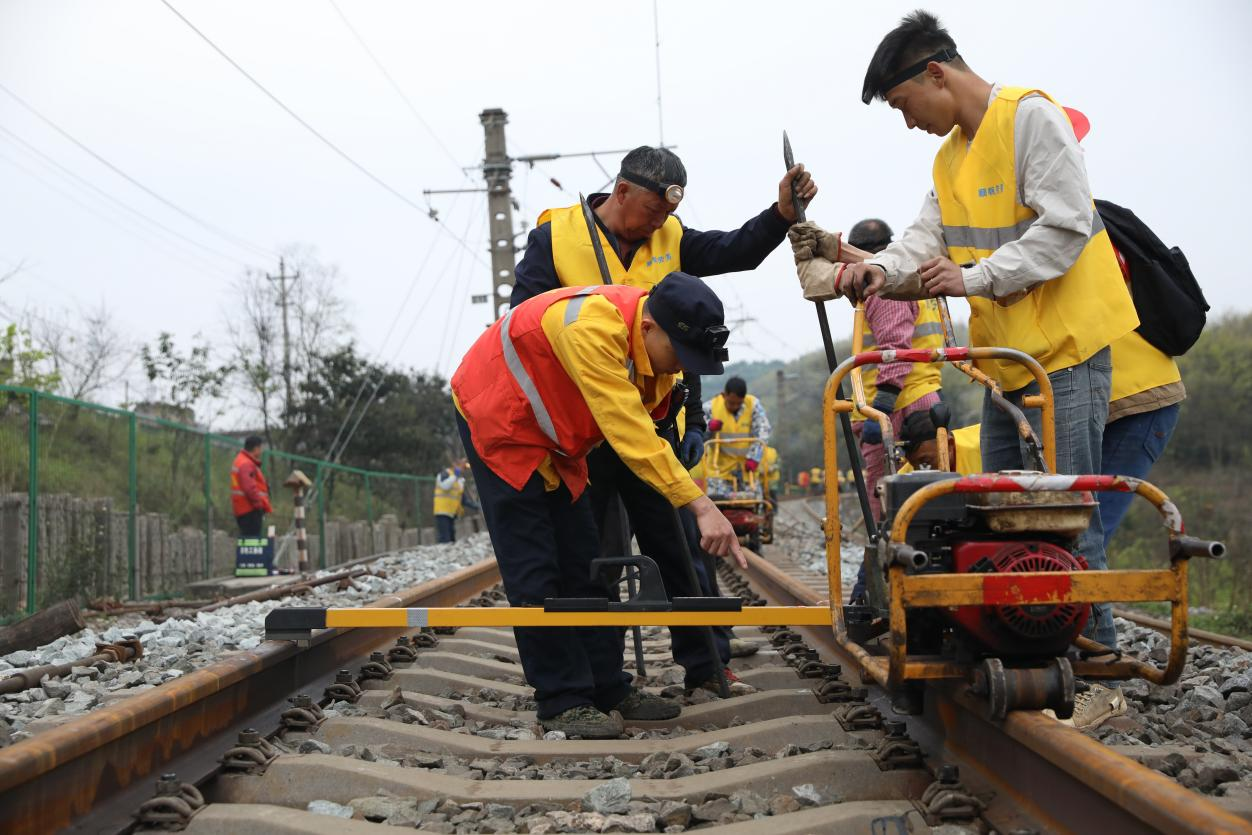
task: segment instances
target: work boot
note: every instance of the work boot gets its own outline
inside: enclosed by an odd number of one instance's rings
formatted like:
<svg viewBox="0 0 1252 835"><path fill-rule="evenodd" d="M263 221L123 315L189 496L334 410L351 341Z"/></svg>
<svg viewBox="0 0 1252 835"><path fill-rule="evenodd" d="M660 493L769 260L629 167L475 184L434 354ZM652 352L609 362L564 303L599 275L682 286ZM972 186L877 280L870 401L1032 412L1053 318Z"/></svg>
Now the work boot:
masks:
<svg viewBox="0 0 1252 835"><path fill-rule="evenodd" d="M1120 685L1115 688L1089 682L1077 682L1080 686L1085 685L1086 689L1076 692L1074 711L1070 719L1057 721L1083 731L1093 730L1110 718L1126 714L1128 706ZM1055 718L1055 713L1049 709L1042 712Z"/></svg>
<svg viewBox="0 0 1252 835"><path fill-rule="evenodd" d="M601 712L589 704L568 709L552 718L541 719L540 723L545 731L561 731L568 737L580 737L590 739L612 739L622 735L624 728L621 719Z"/></svg>
<svg viewBox="0 0 1252 835"><path fill-rule="evenodd" d="M729 645L730 657L735 658L747 657L756 654L761 647L761 643L733 637L729 639Z"/></svg>
<svg viewBox="0 0 1252 835"><path fill-rule="evenodd" d="M720 674L725 677L730 696L734 697L746 695L757 692L756 688L741 681L729 668L725 668ZM697 686L691 686L686 689L686 695L691 696L696 690L703 690L716 696L720 697L719 675L715 674Z"/></svg>
<svg viewBox="0 0 1252 835"><path fill-rule="evenodd" d="M677 717L681 711L681 706L677 703L663 697L646 693L638 688L632 688L629 694L614 708L624 720L645 721L667 720Z"/></svg>

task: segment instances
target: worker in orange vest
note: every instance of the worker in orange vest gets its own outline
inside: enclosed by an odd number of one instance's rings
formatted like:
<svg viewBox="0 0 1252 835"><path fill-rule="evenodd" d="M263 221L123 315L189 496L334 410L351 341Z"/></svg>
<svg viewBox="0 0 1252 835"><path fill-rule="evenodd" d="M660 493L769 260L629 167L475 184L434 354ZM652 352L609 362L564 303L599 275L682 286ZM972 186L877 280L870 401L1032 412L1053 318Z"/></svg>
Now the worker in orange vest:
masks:
<svg viewBox="0 0 1252 835"><path fill-rule="evenodd" d="M261 468L261 458L263 450L263 439L258 436L249 436L245 440L243 449L238 453L232 465L230 483L232 510L238 526L241 538L258 538L262 536L265 514L273 512L267 482Z"/></svg>
<svg viewBox="0 0 1252 835"><path fill-rule="evenodd" d="M606 440L629 470L676 507L686 507L695 518L703 549L716 556L731 554L746 568L733 527L694 482L666 441L656 434L653 420L666 414L677 373L721 374L728 332L720 300L700 279L675 271L651 289L619 285L568 286L542 293L511 309L474 343L451 379L458 424L510 605L539 607L548 597L607 598L607 588L591 576L590 559L599 552L599 536L588 491L587 453ZM632 687L616 631L608 626L562 629L518 627L514 631L525 678L535 689L538 719L545 729L588 738L616 738L623 730L622 720L660 720L678 716L679 704Z"/></svg>

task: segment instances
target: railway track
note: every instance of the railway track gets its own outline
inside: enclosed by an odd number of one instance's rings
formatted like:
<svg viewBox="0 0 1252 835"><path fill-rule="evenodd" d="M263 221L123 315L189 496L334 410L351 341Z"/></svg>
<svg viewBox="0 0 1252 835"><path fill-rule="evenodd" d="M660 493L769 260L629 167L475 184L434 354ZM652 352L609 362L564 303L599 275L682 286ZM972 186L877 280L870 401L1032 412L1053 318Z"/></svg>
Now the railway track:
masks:
<svg viewBox="0 0 1252 835"><path fill-rule="evenodd" d="M981 704L956 688L931 689L923 716L895 717L882 694L865 689L839 657L827 629L739 631L765 645L757 655L731 663L755 694L689 704L675 721L629 724L627 740L546 740L537 724L508 630L466 627L430 646L397 646L398 630L326 630L304 647L273 641L0 751L0 831L128 831L142 806L151 827L181 827L192 833L277 832L378 833L381 820L438 832L683 831L672 827L706 827L722 833L925 832L945 823L968 831L1031 832L1252 832L1236 809L1188 791L1129 757L1038 714L1017 713L1001 724L985 720ZM742 576L725 569L724 584L751 601L811 605L820 601L825 577L805 572L778 549L765 549ZM494 605L485 593L499 581L493 563L487 561L375 603L382 606ZM647 686L677 690L663 630L646 631Z"/></svg>

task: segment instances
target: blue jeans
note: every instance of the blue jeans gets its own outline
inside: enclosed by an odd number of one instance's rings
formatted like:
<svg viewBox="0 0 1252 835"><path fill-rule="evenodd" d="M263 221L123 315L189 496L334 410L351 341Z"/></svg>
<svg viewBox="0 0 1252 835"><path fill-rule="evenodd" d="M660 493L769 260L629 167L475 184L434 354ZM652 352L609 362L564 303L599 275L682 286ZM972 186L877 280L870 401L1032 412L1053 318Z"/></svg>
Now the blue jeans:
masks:
<svg viewBox="0 0 1252 835"><path fill-rule="evenodd" d="M1109 348L1104 348L1082 363L1048 374L1055 400L1056 466L1059 474L1090 474L1103 472L1101 465L1103 437L1110 395L1112 370ZM1020 439L1013 420L994 406L988 393L984 396L981 431L982 468L988 472L1023 468L1028 460L1026 448ZM1090 569L1105 571L1108 567L1101 516L1098 510L1092 516L1090 526L1077 540L1075 551L1084 557ZM1117 635L1110 604L1093 604L1092 616L1083 633L1110 647L1117 647ZM1004 395L1019 408L1024 395L1039 394L1038 384L1032 384ZM1041 440L1041 409L1026 409L1025 414Z"/></svg>
<svg viewBox="0 0 1252 835"><path fill-rule="evenodd" d="M1163 452L1173 433L1178 421L1181 404L1174 404L1163 408L1122 418L1106 425L1102 447L1102 473L1108 475L1120 475L1143 479L1147 477L1153 465ZM1131 493L1101 492L1098 496L1106 548L1135 498Z"/></svg>

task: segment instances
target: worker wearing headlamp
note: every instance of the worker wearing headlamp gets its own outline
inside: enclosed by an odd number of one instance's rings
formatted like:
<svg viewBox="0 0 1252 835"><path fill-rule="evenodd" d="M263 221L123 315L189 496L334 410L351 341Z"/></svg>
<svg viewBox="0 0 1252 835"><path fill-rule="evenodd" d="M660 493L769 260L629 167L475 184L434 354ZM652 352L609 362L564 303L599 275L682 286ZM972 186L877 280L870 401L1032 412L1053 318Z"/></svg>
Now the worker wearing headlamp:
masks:
<svg viewBox="0 0 1252 835"><path fill-rule="evenodd" d="M817 185L800 164L789 170L778 184L777 201L734 231L699 231L685 227L676 215L687 188L687 171L678 156L668 149L641 146L626 154L611 191L588 196L612 283L650 289L675 270L701 277L754 269L783 241L795 217L791 194L793 185L805 205L817 194ZM603 445L588 456L593 504L601 531L615 532L616 497L620 494L642 552L656 559L669 594L700 594L689 588L681 545L675 538L669 503L628 469L609 445ZM530 234L525 254L516 268L511 302L513 307L541 293L562 286L602 284L589 229L579 204L544 211ZM725 634L717 633L718 660L711 658L697 628L679 628L671 631L675 660L686 669L685 686L713 690L731 652ZM686 374L683 381L688 389L681 427L667 430L682 463L690 469L701 459L706 425L698 376ZM693 539L693 522L684 512L687 537ZM703 588L712 589L710 577L699 576ZM705 575L702 560L696 560L697 575ZM731 692L744 692L747 687L734 687Z"/></svg>

